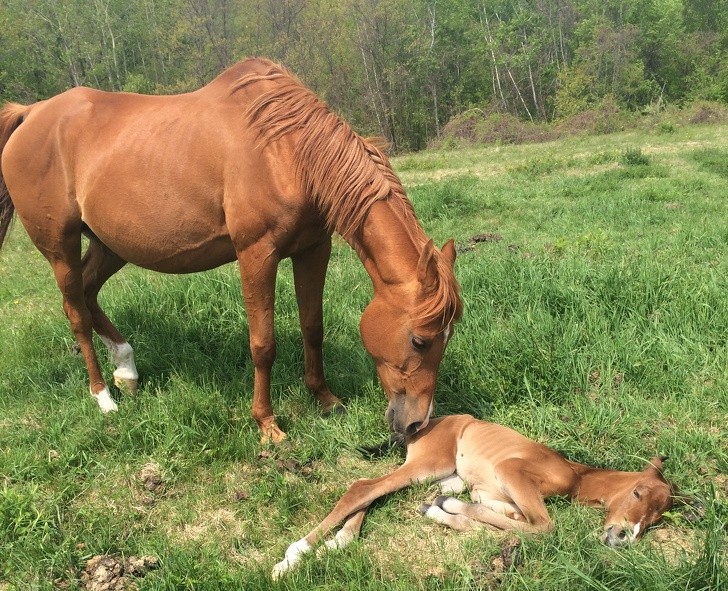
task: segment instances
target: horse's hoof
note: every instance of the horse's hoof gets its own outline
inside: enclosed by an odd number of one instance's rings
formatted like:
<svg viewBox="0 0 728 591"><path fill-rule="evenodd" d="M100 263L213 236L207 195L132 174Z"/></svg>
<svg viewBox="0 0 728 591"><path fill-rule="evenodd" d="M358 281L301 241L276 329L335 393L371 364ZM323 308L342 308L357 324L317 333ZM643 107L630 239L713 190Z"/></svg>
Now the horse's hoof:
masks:
<svg viewBox="0 0 728 591"><path fill-rule="evenodd" d="M323 416L326 417L342 416L346 414L347 410L345 406L340 402L338 402L329 408L322 411Z"/></svg>
<svg viewBox="0 0 728 591"><path fill-rule="evenodd" d="M132 395L136 394L138 389L138 380L133 378L126 378L122 377L114 376L114 382L117 387L121 390Z"/></svg>
<svg viewBox="0 0 728 591"><path fill-rule="evenodd" d="M275 444L279 444L287 440L287 434L279 428L275 422L274 422L269 425L261 429L262 433L260 441L261 445Z"/></svg>

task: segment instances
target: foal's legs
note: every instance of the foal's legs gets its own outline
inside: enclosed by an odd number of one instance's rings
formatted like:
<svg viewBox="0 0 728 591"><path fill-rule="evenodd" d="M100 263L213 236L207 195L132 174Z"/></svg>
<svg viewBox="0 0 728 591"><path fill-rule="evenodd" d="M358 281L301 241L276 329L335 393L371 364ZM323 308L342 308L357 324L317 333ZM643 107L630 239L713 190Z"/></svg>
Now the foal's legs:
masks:
<svg viewBox="0 0 728 591"><path fill-rule="evenodd" d="M389 474L378 478L358 480L353 483L334 508L323 520L304 537L291 544L286 551L284 559L275 565L272 572L273 579L277 579L300 561L303 555L311 551L321 538L340 522L346 518L343 537L351 539L358 533L367 508L378 498L416 483L431 479L442 479L455 471L454 459L444 456L434 456L425 461L420 458L408 458L404 464ZM335 541L330 545L339 545Z"/></svg>
<svg viewBox="0 0 728 591"><path fill-rule="evenodd" d="M440 496L430 505L425 503L418 508L421 513L437 522L450 527L459 531L466 531L473 528L488 526L503 530L515 530L530 533L535 533L543 529L527 522L521 513L513 510L509 504L501 503L497 501L485 504L477 503L468 503L452 497Z"/></svg>
<svg viewBox="0 0 728 591"><path fill-rule="evenodd" d="M114 374L115 384L119 387L124 388L133 394L137 391L138 375L134 360L133 349L110 321L98 304L97 296L102 286L110 277L124 266L126 262L111 251L94 236L90 236L90 242L87 250L82 260L82 268L86 306L90 311L94 328L109 351L116 367Z"/></svg>
<svg viewBox="0 0 728 591"><path fill-rule="evenodd" d="M274 247L260 241L238 252L242 286L249 327L250 350L254 368L254 384L252 408L252 415L261 430L261 443L276 443L285 439L286 435L277 425L271 403L270 395L271 370L276 354L276 346L274 334L274 313L275 283L277 268L280 258Z"/></svg>
<svg viewBox="0 0 728 591"><path fill-rule="evenodd" d="M304 377L306 386L319 402L324 413L328 413L343 408L341 401L331 392L325 380L323 369L322 347L323 339L323 317L322 300L326 272L331 250L331 240L328 236L324 242L292 256L295 287L299 310L299 316L304 345L305 369Z"/></svg>

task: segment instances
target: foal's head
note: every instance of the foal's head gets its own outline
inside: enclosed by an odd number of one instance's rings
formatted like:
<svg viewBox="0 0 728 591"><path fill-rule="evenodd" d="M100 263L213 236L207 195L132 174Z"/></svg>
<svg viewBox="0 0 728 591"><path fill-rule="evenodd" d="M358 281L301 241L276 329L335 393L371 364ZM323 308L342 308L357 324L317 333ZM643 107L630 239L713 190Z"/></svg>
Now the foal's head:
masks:
<svg viewBox="0 0 728 591"><path fill-rule="evenodd" d="M671 487L662 474L662 466L665 456L654 457L642 472L635 473L633 482L623 490L619 492L609 500L608 510L602 541L609 546L616 547L631 543L637 540L649 526L659 521L665 512L672 507L672 494Z"/></svg>
<svg viewBox="0 0 728 591"><path fill-rule="evenodd" d="M383 290L375 296L362 315L360 325L361 336L366 349L372 357L388 401L386 417L392 432L399 438L408 438L427 425L432 409L438 369L455 322L460 317L462 305L459 297L457 284L452 273L455 256L454 244L451 240L438 253L430 240L421 253L416 276L408 283L395 290Z"/></svg>

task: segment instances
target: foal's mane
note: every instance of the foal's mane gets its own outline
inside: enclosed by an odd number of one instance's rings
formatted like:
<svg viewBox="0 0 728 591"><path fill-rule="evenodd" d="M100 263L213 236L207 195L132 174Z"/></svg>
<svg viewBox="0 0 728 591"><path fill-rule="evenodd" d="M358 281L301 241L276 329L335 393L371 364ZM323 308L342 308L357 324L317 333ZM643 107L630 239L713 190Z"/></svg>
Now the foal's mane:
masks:
<svg viewBox="0 0 728 591"><path fill-rule="evenodd" d="M357 134L316 95L283 67L268 61L258 60L266 67L264 72L253 72L239 77L233 84L232 93L257 82L266 82L266 89L254 100L247 110L248 122L256 127L263 142L271 142L293 132L298 132L293 159L296 173L307 195L311 196L317 209L323 213L327 226L348 240L361 227L370 209L377 201L386 200L398 205L411 231L422 235L423 243L426 238L416 218L412 205L382 148L373 140L366 139ZM440 279L436 292L427 297L414 313L424 323L440 318L444 327L460 317L462 309L458 285L450 268L437 251L436 258Z"/></svg>

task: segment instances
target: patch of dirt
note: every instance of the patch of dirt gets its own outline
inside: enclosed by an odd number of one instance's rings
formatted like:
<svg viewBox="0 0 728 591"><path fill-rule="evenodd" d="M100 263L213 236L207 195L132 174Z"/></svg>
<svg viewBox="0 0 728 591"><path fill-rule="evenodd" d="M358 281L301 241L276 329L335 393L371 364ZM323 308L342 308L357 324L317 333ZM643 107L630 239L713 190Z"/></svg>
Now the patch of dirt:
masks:
<svg viewBox="0 0 728 591"><path fill-rule="evenodd" d="M163 489L165 483L162 471L159 465L153 461L149 463L145 464L139 474L139 479L147 491L154 492Z"/></svg>
<svg viewBox="0 0 728 591"><path fill-rule="evenodd" d="M478 243L493 242L500 242L503 238L500 234L488 232L490 233L483 233L475 235L469 238L466 243L457 246L457 251L460 253L473 250Z"/></svg>
<svg viewBox="0 0 728 591"><path fill-rule="evenodd" d="M697 556L699 552L694 534L681 528L669 527L661 527L648 532L644 539L654 546L658 546L667 560L672 564L679 564L686 555L693 558Z"/></svg>
<svg viewBox="0 0 728 591"><path fill-rule="evenodd" d="M184 524L178 529L171 532L175 539L185 543L194 542L200 544L215 541L228 540L234 538L244 538L246 525L238 519L233 511L225 508L220 509L201 511L195 520Z"/></svg>
<svg viewBox="0 0 728 591"><path fill-rule="evenodd" d="M132 556L126 558L107 555L98 555L91 558L87 563L81 575L82 588L88 591L130 591L136 588L135 578L144 577L149 571L158 568L158 558L153 556L144 556L140 557Z"/></svg>
<svg viewBox="0 0 728 591"><path fill-rule="evenodd" d="M516 538L506 538L501 546L500 553L491 555L486 562L478 560L471 564L474 578L480 588L487 589L496 589L500 588L504 574L513 569L520 567L523 562L521 551L521 541Z"/></svg>

